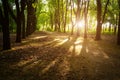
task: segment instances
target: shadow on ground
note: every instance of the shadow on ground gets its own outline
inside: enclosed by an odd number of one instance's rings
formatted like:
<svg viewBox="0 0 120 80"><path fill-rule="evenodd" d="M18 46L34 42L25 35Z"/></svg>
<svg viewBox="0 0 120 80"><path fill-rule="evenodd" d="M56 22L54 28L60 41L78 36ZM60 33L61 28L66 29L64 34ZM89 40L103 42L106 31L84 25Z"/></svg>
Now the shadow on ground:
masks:
<svg viewBox="0 0 120 80"><path fill-rule="evenodd" d="M84 39L80 37L64 35L52 35L54 34L48 35L45 34L40 36L39 35L35 36L34 35L29 39L21 44L19 44L19 46L15 44L13 49L11 50L0 53L0 80L120 80L120 69L119 71L120 63L120 52L119 47L113 46L114 45L111 46L103 40L104 41L99 41L97 42L92 39L88 38L89 39Z"/></svg>

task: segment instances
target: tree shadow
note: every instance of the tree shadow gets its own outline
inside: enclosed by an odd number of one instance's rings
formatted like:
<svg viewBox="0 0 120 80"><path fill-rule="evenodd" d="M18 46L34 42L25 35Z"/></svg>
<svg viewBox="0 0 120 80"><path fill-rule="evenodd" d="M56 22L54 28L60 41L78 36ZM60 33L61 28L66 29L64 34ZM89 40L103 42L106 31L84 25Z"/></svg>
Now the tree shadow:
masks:
<svg viewBox="0 0 120 80"><path fill-rule="evenodd" d="M77 43L77 45L74 44L73 52L75 52L75 50L76 46L81 46L79 49L80 50L79 55L73 55L70 57L68 62L70 63L70 70L67 76L67 80L90 80L89 66L89 62L87 58L87 47L88 41L85 39L84 38L82 43L79 43L79 45Z"/></svg>
<svg viewBox="0 0 120 80"><path fill-rule="evenodd" d="M63 59L67 53L70 46L72 45L70 40L69 40L65 42L64 43L57 46L56 45L61 42L57 41L54 41L50 43L46 44L44 44L41 46L33 47L35 46L28 46L28 47L15 50L13 50L1 53L0 56L0 75L1 75L0 79L3 80L8 80L6 79L13 80L22 80L24 79L37 80L35 79L40 80L57 80L59 76L60 77L61 77L61 73L59 73L60 70L56 67L61 64L64 59ZM53 77L53 78L51 77L52 75ZM36 43L38 43L37 41ZM67 47L64 47L65 46Z"/></svg>
<svg viewBox="0 0 120 80"><path fill-rule="evenodd" d="M98 42L97 41L98 51L98 55L96 57L100 58L98 59L99 61L95 63L99 66L96 66L96 75L95 75L97 80L98 77L99 79L108 80L119 80L120 78L120 71L119 66L120 68L120 61L119 63L120 59L120 55L119 52L120 54L119 46L114 45L116 44L111 44L110 41L103 40Z"/></svg>
<svg viewBox="0 0 120 80"><path fill-rule="evenodd" d="M27 47L23 48L19 48L15 50L13 50L9 51L4 53L6 54L0 53L0 80L29 80L27 79L32 80L112 80L114 79L119 80L120 72L119 68L120 64L119 62L120 58L120 56L116 53L120 53L119 51L114 51L117 50L118 50L118 48L114 50L110 51L111 49L105 47L110 47L108 46L104 47L105 45L98 42L98 43L94 41L90 41L89 39L80 39L82 38L76 36L72 36L60 37L57 35L57 37L53 37L49 39L48 40L49 36L36 39L36 40L25 43L26 44L32 43L35 44L39 44L36 46L28 45ZM108 58L105 57L105 53L108 57Z"/></svg>

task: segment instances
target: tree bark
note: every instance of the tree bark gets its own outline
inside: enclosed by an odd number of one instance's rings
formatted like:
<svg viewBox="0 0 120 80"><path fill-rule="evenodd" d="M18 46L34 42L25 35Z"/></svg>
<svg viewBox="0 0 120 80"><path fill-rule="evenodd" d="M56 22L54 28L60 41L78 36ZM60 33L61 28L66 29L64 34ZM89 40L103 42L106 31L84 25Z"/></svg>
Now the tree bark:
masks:
<svg viewBox="0 0 120 80"><path fill-rule="evenodd" d="M87 38L87 30L88 22L87 17L89 5L89 1L85 1L85 6L84 10L85 8L84 12L84 16L85 20L84 18L85 24L85 29L84 34L84 38Z"/></svg>
<svg viewBox="0 0 120 80"><path fill-rule="evenodd" d="M117 40L117 44L120 45L120 0L118 0L119 8L119 18L118 25L118 29Z"/></svg>
<svg viewBox="0 0 120 80"><path fill-rule="evenodd" d="M115 20L116 23L114 27L114 35L116 35L117 29L118 24L117 26L118 22L117 14Z"/></svg>
<svg viewBox="0 0 120 80"><path fill-rule="evenodd" d="M77 0L77 8L76 19L77 23L76 21L77 25L77 36L81 35L80 34L80 31L79 33L80 29L78 23L80 20L80 6L81 0Z"/></svg>
<svg viewBox="0 0 120 80"><path fill-rule="evenodd" d="M95 40L100 40L101 38L101 32L102 26L101 15L102 11L101 4L101 0L97 0L97 22L96 35Z"/></svg>
<svg viewBox="0 0 120 80"><path fill-rule="evenodd" d="M66 22L67 18L68 6L68 0L66 0L66 7L65 16L64 27L64 34L66 31L66 24L67 20Z"/></svg>
<svg viewBox="0 0 120 80"><path fill-rule="evenodd" d="M16 42L19 43L21 42L21 19L20 6L18 0L15 0L16 7L17 13L17 24L16 37Z"/></svg>
<svg viewBox="0 0 120 80"><path fill-rule="evenodd" d="M61 30L60 19L60 0L58 0L58 29L59 33Z"/></svg>
<svg viewBox="0 0 120 80"><path fill-rule="evenodd" d="M72 16L73 18L73 12L74 4L72 0L70 0L71 6L71 27L72 27L71 31L71 35L73 35L74 29L73 21Z"/></svg>
<svg viewBox="0 0 120 80"><path fill-rule="evenodd" d="M26 37L25 34L26 36L25 31L25 16L24 12L26 4L25 0L21 0L21 21L22 33L22 38L24 39Z"/></svg>
<svg viewBox="0 0 120 80"><path fill-rule="evenodd" d="M27 23L26 32L26 36L27 36L33 33L36 29L36 25L37 21L35 12L35 8L31 5L35 2L29 1L27 3Z"/></svg>
<svg viewBox="0 0 120 80"><path fill-rule="evenodd" d="M1 23L2 23L3 39L3 50L6 50L11 49L10 41L10 37L9 26L9 17L8 10L9 8L8 7L9 3L8 5L8 0L2 0L3 12L4 15L2 15L2 10L0 8L0 13L2 21Z"/></svg>
<svg viewBox="0 0 120 80"><path fill-rule="evenodd" d="M107 0L107 3L106 3L103 15L102 20L102 24L104 22L105 16L107 12L107 7L109 3L109 0Z"/></svg>

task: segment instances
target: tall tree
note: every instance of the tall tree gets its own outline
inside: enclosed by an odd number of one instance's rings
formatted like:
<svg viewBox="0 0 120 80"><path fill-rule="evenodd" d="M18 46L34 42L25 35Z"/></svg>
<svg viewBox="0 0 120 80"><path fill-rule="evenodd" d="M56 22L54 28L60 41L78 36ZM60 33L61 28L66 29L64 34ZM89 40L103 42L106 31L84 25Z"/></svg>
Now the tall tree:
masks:
<svg viewBox="0 0 120 80"><path fill-rule="evenodd" d="M16 18L17 16L17 22L16 20L17 24L16 37L16 42L19 42L17 43L21 42L21 28L22 30L21 25L21 14L20 7L19 0L15 0L16 8L17 14Z"/></svg>
<svg viewBox="0 0 120 80"><path fill-rule="evenodd" d="M80 19L81 6L81 0L77 0L77 6L76 19L76 23L78 23L79 23ZM78 24L77 25L77 35L79 35L79 33L80 29Z"/></svg>
<svg viewBox="0 0 120 80"><path fill-rule="evenodd" d="M120 0L118 0L119 10L119 15L118 28L118 33L117 40L117 44L120 45Z"/></svg>
<svg viewBox="0 0 120 80"><path fill-rule="evenodd" d="M88 18L87 17L89 5L89 0L87 1L85 1L84 7L85 5L84 10L84 17L85 25L84 38L87 38L87 32L88 20L87 21Z"/></svg>
<svg viewBox="0 0 120 80"><path fill-rule="evenodd" d="M10 38L9 25L9 17L8 10L9 12L8 8L9 10L8 6L9 8L8 4L9 6L8 0L2 0L3 11L1 6L0 9L0 22L2 26L3 38L3 50L6 50L11 48L10 42Z"/></svg>
<svg viewBox="0 0 120 80"><path fill-rule="evenodd" d="M36 29L36 25L37 21L36 16L36 7L32 5L37 1L35 0L28 0L27 3L27 23L26 32L26 36L27 36L33 33Z"/></svg>
<svg viewBox="0 0 120 80"><path fill-rule="evenodd" d="M27 36L24 35L26 35L25 26L25 14L24 13L26 4L26 0L21 0L21 21L22 33L22 37L23 39Z"/></svg>
<svg viewBox="0 0 120 80"><path fill-rule="evenodd" d="M65 16L64 20L65 18L64 23L64 34L66 31L66 25L67 19L68 7L68 0L66 0L66 8L65 12Z"/></svg>
<svg viewBox="0 0 120 80"><path fill-rule="evenodd" d="M72 0L70 0L71 8L70 13L71 11L71 27L72 27L71 31L71 35L73 35L74 28L73 21L72 16L73 18L73 12L74 4Z"/></svg>
<svg viewBox="0 0 120 80"><path fill-rule="evenodd" d="M104 11L102 19L102 24L104 22L105 16L107 12L107 8L109 3L109 0L107 0Z"/></svg>
<svg viewBox="0 0 120 80"><path fill-rule="evenodd" d="M102 8L101 4L101 0L97 0L97 22L96 35L95 40L100 40L101 38L101 33L102 23L101 18L102 10L101 6Z"/></svg>

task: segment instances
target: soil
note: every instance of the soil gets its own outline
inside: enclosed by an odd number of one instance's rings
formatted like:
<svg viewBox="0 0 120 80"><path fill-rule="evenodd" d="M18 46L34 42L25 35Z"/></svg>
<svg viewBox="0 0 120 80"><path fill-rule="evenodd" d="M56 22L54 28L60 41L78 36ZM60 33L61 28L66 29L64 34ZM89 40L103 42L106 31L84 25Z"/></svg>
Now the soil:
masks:
<svg viewBox="0 0 120 80"><path fill-rule="evenodd" d="M82 36L74 36L76 35L70 36L69 34L54 32L35 32L35 33L22 41L22 43L14 43L15 38L14 34L13 36L11 35L12 46L12 50L2 51L0 53L0 80L120 80L120 46L116 46L116 37L113 35L104 35L102 36L102 40L98 41L94 41L94 35L89 35L87 39L83 39Z"/></svg>

